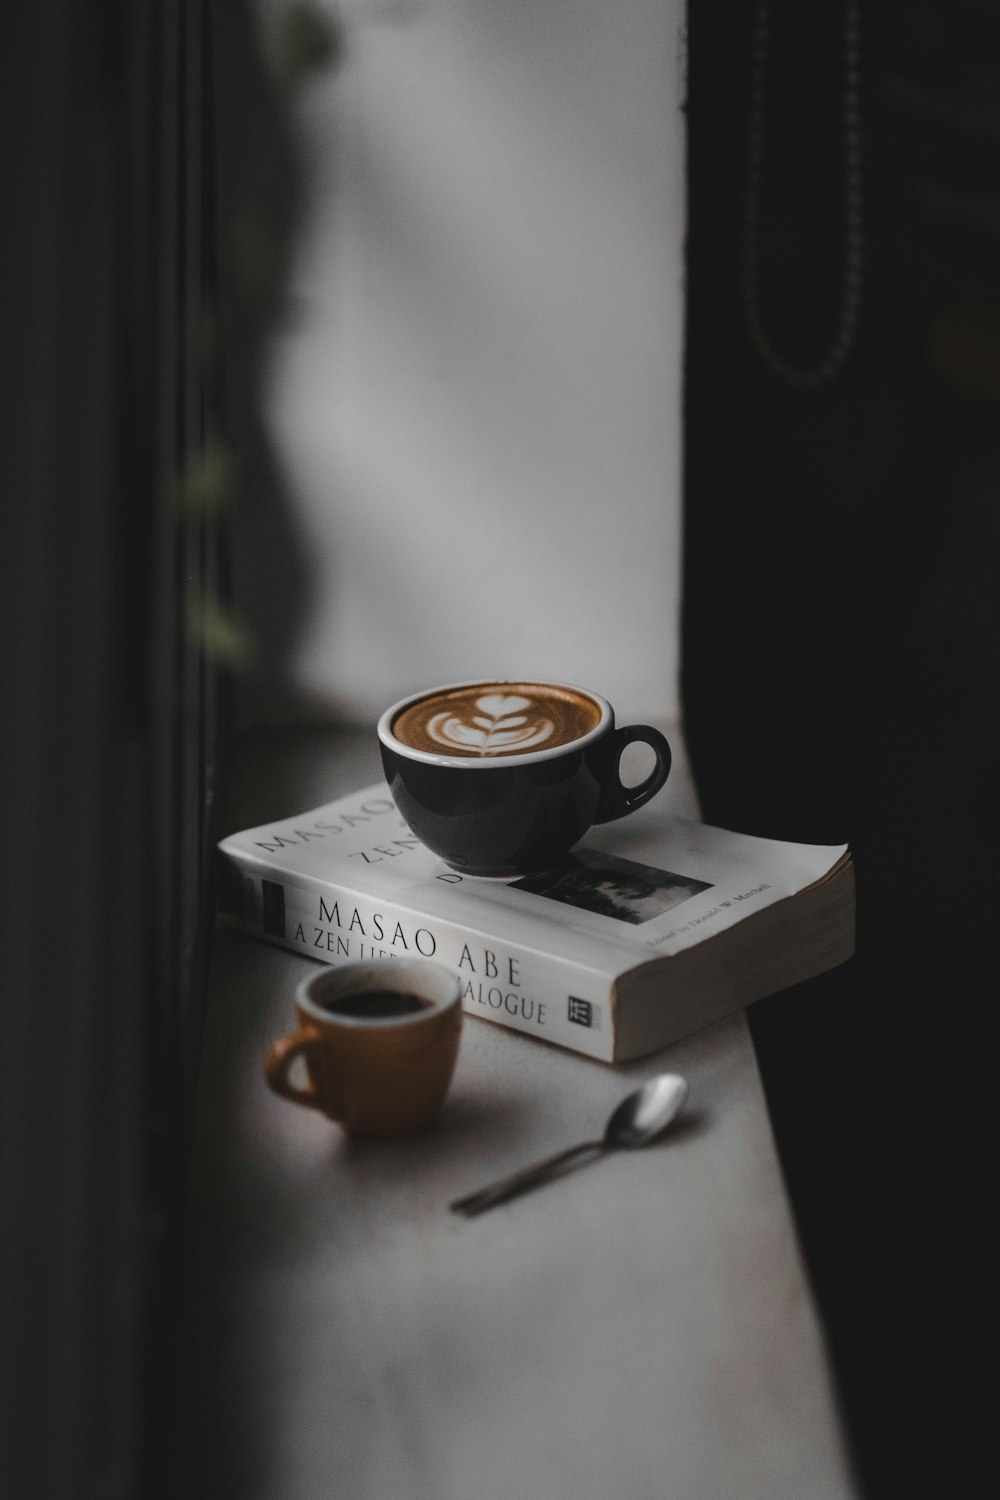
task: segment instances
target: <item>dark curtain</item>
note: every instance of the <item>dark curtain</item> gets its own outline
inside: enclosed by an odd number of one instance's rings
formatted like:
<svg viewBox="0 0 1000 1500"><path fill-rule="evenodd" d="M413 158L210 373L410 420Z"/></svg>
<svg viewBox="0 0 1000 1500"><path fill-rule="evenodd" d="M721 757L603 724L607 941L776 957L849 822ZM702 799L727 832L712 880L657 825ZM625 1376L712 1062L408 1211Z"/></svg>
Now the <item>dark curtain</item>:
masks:
<svg viewBox="0 0 1000 1500"><path fill-rule="evenodd" d="M225 599L224 535L212 477L225 457L225 383L221 375L212 14L199 0L34 0L6 15L0 65L3 268L0 352L5 423L0 453L3 579L4 895L2 905L3 1025L0 1064L2 1200L0 1490L9 1497L78 1500L182 1494L167 1392L176 1259L200 1026L208 910L207 872L226 720L225 666L217 647Z"/></svg>
<svg viewBox="0 0 1000 1500"><path fill-rule="evenodd" d="M997 886L1000 647L1000 10L983 0L860 7L772 0L761 28L761 6L702 0L690 8L690 138L683 695L692 762L706 820L764 835L854 845L859 908L857 958L831 976L751 1008L751 1027L804 1251L821 1310L862 1493L873 1498L980 1494L986 1473L990 1215L988 1019L992 1004ZM845 145L845 25L859 27L860 225L851 224ZM861 271L857 324L836 347L852 267Z"/></svg>

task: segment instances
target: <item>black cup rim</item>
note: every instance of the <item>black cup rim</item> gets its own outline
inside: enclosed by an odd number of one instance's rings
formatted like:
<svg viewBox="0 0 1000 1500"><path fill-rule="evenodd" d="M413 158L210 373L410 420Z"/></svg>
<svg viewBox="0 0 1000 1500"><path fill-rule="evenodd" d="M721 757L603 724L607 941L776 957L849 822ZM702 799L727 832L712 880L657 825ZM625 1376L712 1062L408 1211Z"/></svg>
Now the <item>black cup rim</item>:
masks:
<svg viewBox="0 0 1000 1500"><path fill-rule="evenodd" d="M377 731L380 742L393 753L423 764L439 766L450 770L493 771L557 759L586 747L605 733L614 724L614 715L610 702L594 690L564 681L524 676L515 678L477 678L422 689L399 700L384 711L378 722ZM491 757L457 756L420 750L405 744L392 733L392 725L399 714L407 707L425 698L481 685L487 687L522 684L579 694L597 704L601 711L601 719L595 727L577 738L546 749L505 754Z"/></svg>

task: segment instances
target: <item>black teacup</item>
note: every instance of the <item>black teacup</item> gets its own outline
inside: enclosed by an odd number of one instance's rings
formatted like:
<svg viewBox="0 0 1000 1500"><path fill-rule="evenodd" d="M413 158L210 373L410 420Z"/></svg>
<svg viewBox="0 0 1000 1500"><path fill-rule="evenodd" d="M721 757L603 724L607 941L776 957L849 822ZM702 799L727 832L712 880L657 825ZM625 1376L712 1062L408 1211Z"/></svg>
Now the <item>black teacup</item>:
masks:
<svg viewBox="0 0 1000 1500"><path fill-rule="evenodd" d="M533 681L493 680L451 685L415 694L391 706L379 720L378 733L385 776L400 813L422 842L448 864L471 875L510 876L544 868L569 850L593 824L616 820L646 803L665 784L671 764L670 747L661 732L645 724L616 728L612 707L601 695L569 685ZM636 787L623 784L618 767L623 749L636 740L650 745L657 759L652 773Z"/></svg>

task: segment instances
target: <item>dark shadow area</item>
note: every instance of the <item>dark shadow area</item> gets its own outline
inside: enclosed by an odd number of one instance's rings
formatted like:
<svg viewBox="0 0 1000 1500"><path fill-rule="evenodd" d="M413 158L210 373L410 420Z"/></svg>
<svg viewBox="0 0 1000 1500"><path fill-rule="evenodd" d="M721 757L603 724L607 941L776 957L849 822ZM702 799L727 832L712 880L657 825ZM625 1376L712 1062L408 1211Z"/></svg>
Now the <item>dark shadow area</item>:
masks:
<svg viewBox="0 0 1000 1500"><path fill-rule="evenodd" d="M185 1421L172 1388L171 1350L182 1303L181 1248L212 909L211 864L231 761L235 668L266 684L278 677L293 639L308 578L259 417L257 378L264 334L274 323L297 195L280 101L295 69L267 78L249 4L156 0L41 0L8 16L0 64L2 120L3 328L0 355L7 419L2 450L3 641L5 890L0 912L6 1012L0 1062L2 1205L0 1490L21 1500L142 1499L196 1493ZM231 597L234 549L268 557L267 624L238 620ZM309 70L325 50L302 5L291 5L299 30L276 55ZM265 597L252 579L242 593Z"/></svg>
<svg viewBox="0 0 1000 1500"><path fill-rule="evenodd" d="M106 2L83 9L65 0L46 0L9 16L2 56L4 258L2 368L8 420L2 447L3 699L9 719L2 784L9 884L0 909L6 1004L0 1082L3 1193L1 1490L21 1497L152 1496L162 1470L166 1337L171 1312L211 913L208 866L214 835L212 808L225 738L225 676L198 626L199 605L221 587L219 518L181 504L186 480L200 469L216 414L191 341L211 306L215 288L206 7Z"/></svg>
<svg viewBox="0 0 1000 1500"><path fill-rule="evenodd" d="M1000 16L985 0L880 6L770 4L762 32L760 8L708 0L691 7L683 694L690 757L706 821L770 837L852 843L858 868L858 956L841 970L751 1008L751 1028L804 1251L821 1311L863 1494L872 1500L980 1493L988 1469L984 1318L991 1299L984 1185L989 1178L984 979L992 971L1000 748L995 710L1000 681Z"/></svg>

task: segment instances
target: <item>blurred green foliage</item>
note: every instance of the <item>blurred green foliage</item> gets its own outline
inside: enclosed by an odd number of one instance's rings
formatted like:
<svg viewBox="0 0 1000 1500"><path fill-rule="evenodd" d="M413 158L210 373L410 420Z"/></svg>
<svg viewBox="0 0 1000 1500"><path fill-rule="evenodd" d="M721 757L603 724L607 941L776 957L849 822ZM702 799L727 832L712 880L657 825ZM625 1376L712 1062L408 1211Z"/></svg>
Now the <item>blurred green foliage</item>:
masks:
<svg viewBox="0 0 1000 1500"><path fill-rule="evenodd" d="M270 74L278 89L285 93L293 91L309 81L311 77L337 62L339 50L339 32L330 14L315 0L292 0L271 17L265 25L263 40L265 60Z"/></svg>
<svg viewBox="0 0 1000 1500"><path fill-rule="evenodd" d="M189 461L178 482L178 504L182 518L193 523L212 520L233 509L238 498L239 466L235 451L220 439L210 439Z"/></svg>
<svg viewBox="0 0 1000 1500"><path fill-rule="evenodd" d="M248 326L256 326L271 313L279 293L282 256L279 227L267 202L254 199L242 205L222 228L228 300ZM340 34L332 15L318 0L291 0L267 18L259 35L262 65L283 102L340 59ZM199 450L189 456L176 482L177 515L181 524L196 531L238 511L241 480L239 457L230 441L208 434ZM235 672L247 671L258 655L252 631L236 610L211 591L191 583L185 603L185 627L189 639L209 659ZM209 303L191 333L189 353L211 391L222 379L223 357L219 309Z"/></svg>
<svg viewBox="0 0 1000 1500"><path fill-rule="evenodd" d="M185 618L189 637L198 643L206 658L232 670L241 671L248 669L256 656L256 648L252 633L246 623L232 607L218 598L215 594L202 588L191 588L185 602Z"/></svg>
<svg viewBox="0 0 1000 1500"><path fill-rule="evenodd" d="M275 292L280 262L280 249L275 223L265 204L253 202L245 205L234 215L230 227L228 248L230 253L235 294L245 303L256 306L267 302Z"/></svg>

